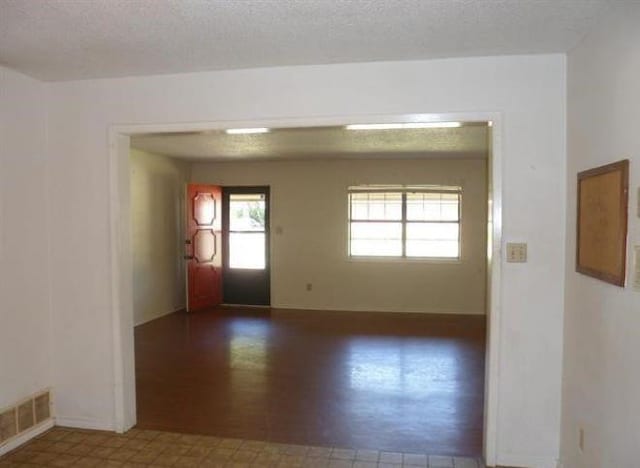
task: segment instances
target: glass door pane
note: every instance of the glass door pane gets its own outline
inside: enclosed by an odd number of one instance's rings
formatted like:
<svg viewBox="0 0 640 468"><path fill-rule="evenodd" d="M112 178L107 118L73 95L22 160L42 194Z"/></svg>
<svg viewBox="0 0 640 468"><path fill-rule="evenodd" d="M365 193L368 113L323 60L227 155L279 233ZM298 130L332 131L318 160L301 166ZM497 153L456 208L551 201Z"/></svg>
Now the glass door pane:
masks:
<svg viewBox="0 0 640 468"><path fill-rule="evenodd" d="M247 194L230 194L229 199L229 267L241 269L264 269L266 265L266 250L265 219L266 212L265 193L249 193Z"/></svg>

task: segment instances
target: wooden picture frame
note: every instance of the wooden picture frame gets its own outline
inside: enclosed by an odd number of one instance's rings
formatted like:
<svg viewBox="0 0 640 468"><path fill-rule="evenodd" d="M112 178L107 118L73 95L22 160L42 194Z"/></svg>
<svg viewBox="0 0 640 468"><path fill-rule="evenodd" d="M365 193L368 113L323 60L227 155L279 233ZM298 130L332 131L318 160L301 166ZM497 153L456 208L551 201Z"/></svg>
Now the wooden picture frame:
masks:
<svg viewBox="0 0 640 468"><path fill-rule="evenodd" d="M628 194L629 160L624 160L578 173L577 199L577 226L576 271L624 288L626 276L626 259L628 211Z"/></svg>

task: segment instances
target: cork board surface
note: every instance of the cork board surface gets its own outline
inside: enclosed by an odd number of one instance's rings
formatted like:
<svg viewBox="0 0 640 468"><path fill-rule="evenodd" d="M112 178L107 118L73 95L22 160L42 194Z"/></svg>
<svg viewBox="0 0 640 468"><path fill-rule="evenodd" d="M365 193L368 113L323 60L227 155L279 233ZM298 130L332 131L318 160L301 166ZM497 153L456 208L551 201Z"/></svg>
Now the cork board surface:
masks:
<svg viewBox="0 0 640 468"><path fill-rule="evenodd" d="M628 190L628 160L616 163L582 172L578 174L578 212L576 270L580 272L623 287L625 280Z"/></svg>

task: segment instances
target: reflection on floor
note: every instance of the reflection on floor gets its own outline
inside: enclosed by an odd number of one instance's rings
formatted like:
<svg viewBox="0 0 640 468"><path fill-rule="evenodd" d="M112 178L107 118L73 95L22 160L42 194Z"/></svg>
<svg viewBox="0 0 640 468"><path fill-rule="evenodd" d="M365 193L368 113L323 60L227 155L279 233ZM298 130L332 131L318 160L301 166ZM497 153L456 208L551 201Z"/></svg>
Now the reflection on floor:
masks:
<svg viewBox="0 0 640 468"><path fill-rule="evenodd" d="M196 313L175 313L135 328L138 428L161 430L281 443L460 456L480 456L482 440L485 330L484 317L373 313L350 313L276 310L252 312L223 309Z"/></svg>
<svg viewBox="0 0 640 468"><path fill-rule="evenodd" d="M312 468L320 467L343 468L406 468L428 467L484 468L484 464L473 458L432 456L413 453L381 452L373 450L359 450L267 443L263 442L134 429L123 435L107 432L54 428L36 439L0 459L0 467L66 466L83 467L244 467L276 467L291 468L295 467Z"/></svg>

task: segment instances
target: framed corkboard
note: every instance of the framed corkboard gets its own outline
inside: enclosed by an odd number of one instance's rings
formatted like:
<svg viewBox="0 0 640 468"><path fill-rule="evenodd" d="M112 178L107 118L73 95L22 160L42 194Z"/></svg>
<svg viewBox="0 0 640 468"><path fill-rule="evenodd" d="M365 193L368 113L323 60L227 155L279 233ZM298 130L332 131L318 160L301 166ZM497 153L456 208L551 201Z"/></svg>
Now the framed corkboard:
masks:
<svg viewBox="0 0 640 468"><path fill-rule="evenodd" d="M626 252L628 205L628 184L629 160L623 160L618 162L581 172L578 175L576 271L624 288L626 269Z"/></svg>

